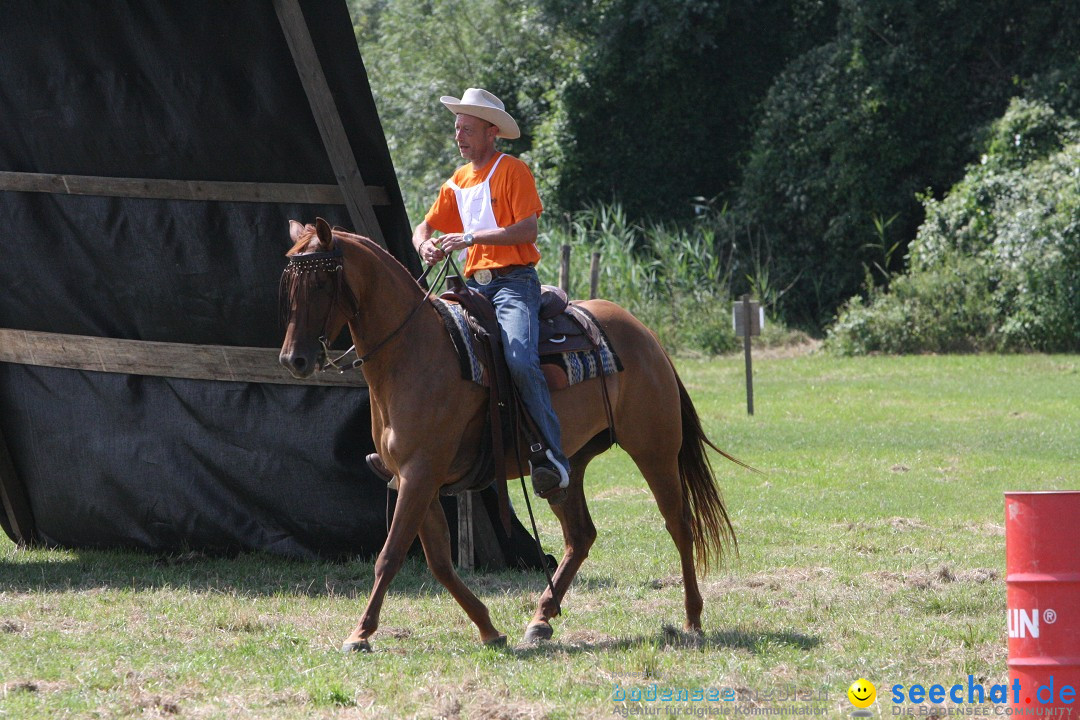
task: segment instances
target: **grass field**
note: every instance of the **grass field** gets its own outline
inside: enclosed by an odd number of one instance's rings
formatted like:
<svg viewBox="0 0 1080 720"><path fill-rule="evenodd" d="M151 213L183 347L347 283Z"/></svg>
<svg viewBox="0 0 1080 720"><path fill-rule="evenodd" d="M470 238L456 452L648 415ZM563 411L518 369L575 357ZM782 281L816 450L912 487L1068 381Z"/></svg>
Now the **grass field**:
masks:
<svg viewBox="0 0 1080 720"><path fill-rule="evenodd" d="M505 651L480 647L473 626L417 559L410 561L391 589L371 655L343 656L336 649L357 620L373 578L370 560L342 564L290 561L258 555L229 559L184 556L164 559L124 552L24 551L0 539L0 718L123 717L313 717L572 718L638 713L699 716L812 708L834 717L851 716L846 688L861 676L878 686L874 715L891 716L891 685L1006 682L1004 490L1077 489L1080 466L1080 358L1059 356L866 358L838 359L813 355L756 359L755 417L746 416L742 358L677 361L713 440L767 474L755 475L713 458L740 542L739 553L703 581L706 635L684 636L678 559L643 482L624 453L614 451L594 462L587 482L599 538L556 622L554 641L540 648L515 647L544 582L536 573L467 574L467 580L489 605L497 625L513 639ZM704 689L706 699L622 701L655 689L661 694ZM547 551L558 549L558 526L546 508L539 517ZM706 698L731 688L737 702Z"/></svg>

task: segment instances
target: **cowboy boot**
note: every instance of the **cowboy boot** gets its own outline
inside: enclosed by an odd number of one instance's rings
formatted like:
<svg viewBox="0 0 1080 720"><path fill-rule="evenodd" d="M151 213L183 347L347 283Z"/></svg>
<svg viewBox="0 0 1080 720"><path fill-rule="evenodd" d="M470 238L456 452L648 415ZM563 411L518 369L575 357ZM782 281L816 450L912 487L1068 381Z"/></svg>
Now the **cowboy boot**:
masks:
<svg viewBox="0 0 1080 720"><path fill-rule="evenodd" d="M397 484L397 478L385 465L380 456L376 452L366 456L365 460L368 467L377 477L385 482L388 488L396 491L398 489Z"/></svg>
<svg viewBox="0 0 1080 720"><path fill-rule="evenodd" d="M569 477L568 470L555 460L553 453L538 443L532 448L533 452L530 461L530 474L535 494L553 504L559 504L566 499L566 488L569 484Z"/></svg>

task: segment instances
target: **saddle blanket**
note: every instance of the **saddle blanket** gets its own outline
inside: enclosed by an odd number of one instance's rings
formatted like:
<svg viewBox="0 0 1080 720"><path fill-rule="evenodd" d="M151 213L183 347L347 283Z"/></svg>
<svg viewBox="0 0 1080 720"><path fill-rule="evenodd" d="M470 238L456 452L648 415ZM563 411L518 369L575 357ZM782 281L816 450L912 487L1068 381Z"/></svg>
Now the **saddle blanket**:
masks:
<svg viewBox="0 0 1080 720"><path fill-rule="evenodd" d="M622 363L601 330L599 347L594 350L576 351L541 355L540 361L551 390L561 389L602 375L612 375L622 370ZM490 385L488 371L478 355L473 343L467 315L459 304L435 297L434 304L441 315L458 355L462 378L486 387Z"/></svg>
<svg viewBox="0 0 1080 720"><path fill-rule="evenodd" d="M433 303L443 319L444 325L451 337L458 355L463 379L469 380L486 387L490 385L486 368L478 356L471 340L471 335L466 314L459 304L448 302L440 298L435 298Z"/></svg>
<svg viewBox="0 0 1080 720"><path fill-rule="evenodd" d="M611 349L605 336L600 347L593 351L580 351L541 356L541 365L553 365L561 369L565 374L567 387L601 375L613 375L622 370L621 362ZM550 373L544 372L548 377L548 382L552 389L558 389L557 380L554 384Z"/></svg>

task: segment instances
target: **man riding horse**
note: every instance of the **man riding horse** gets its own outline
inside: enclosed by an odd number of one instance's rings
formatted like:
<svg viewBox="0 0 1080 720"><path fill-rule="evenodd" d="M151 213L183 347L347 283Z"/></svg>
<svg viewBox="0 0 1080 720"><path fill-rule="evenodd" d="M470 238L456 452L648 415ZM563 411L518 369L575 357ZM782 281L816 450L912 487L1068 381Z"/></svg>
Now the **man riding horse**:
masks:
<svg viewBox="0 0 1080 720"><path fill-rule="evenodd" d="M736 539L705 449L712 448L732 459L708 440L691 398L656 335L625 309L604 299L580 302L620 355L619 371L609 376L581 379L550 397L538 363L537 219L542 209L530 171L518 160L495 150L495 137L518 137L517 127L498 99L482 90L469 88L462 99L443 97L443 103L454 113L458 148L468 164L456 171L414 233L413 243L424 261L431 264L465 248L468 284L495 301L505 353L520 391L548 447L532 456L533 489L547 496L563 531L564 553L526 628L525 641L537 643L552 638L552 621L597 535L586 501L584 478L589 462L617 441L640 471L679 553L687 631L701 633L703 602L697 578ZM492 623L489 610L457 574L452 561L449 529L438 495L466 477L481 446L490 397L474 380L461 376L458 352L433 298L394 257L369 239L337 229L320 220L313 226L291 221L289 263L282 277L286 331L279 360L295 377L307 377L326 366L326 341L348 326L369 391L374 446L398 480L398 491L387 539L374 564L375 581L360 621L341 647L348 651L370 651L387 591L418 536L433 575L463 608L486 644L505 644L506 638ZM506 452L504 477L520 469L521 461ZM437 388L443 403L430 404L430 389Z"/></svg>
<svg viewBox="0 0 1080 720"><path fill-rule="evenodd" d="M413 232L413 246L429 266L460 250L467 250L464 272L469 286L489 299L495 307L505 356L514 384L541 437L543 450L532 454L531 471L534 493L547 499L569 485L569 462L562 450L560 427L538 357L540 284L535 266L541 257L535 243L542 206L532 174L526 164L519 159L496 150L496 138L514 139L521 136L517 124L497 97L483 89L468 88L460 99L444 95L440 100L455 116L455 138L460 154L469 163L458 168L441 189L432 207ZM436 231L443 233L438 239L432 237Z"/></svg>

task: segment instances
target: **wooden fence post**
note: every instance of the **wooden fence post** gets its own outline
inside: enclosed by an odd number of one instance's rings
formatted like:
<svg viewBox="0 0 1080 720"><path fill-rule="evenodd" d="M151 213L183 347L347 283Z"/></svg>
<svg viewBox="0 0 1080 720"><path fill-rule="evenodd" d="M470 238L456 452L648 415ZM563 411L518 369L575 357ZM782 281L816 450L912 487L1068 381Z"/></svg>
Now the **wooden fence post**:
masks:
<svg viewBox="0 0 1080 720"><path fill-rule="evenodd" d="M458 516L457 520L458 536L458 568L465 570L472 570L475 566L474 523L474 493L466 491L457 495L457 506Z"/></svg>
<svg viewBox="0 0 1080 720"><path fill-rule="evenodd" d="M33 544L34 534L34 521L32 512L22 484L16 473L8 448L2 434L0 434L0 524L19 546L27 546Z"/></svg>
<svg viewBox="0 0 1080 720"><path fill-rule="evenodd" d="M734 330L737 337L743 337L745 360L747 396L747 407L748 415L754 415L753 380L751 353L751 336L760 335L764 327L765 321L763 307L757 302L752 302L749 294L743 294L740 301L735 301L732 305Z"/></svg>
<svg viewBox="0 0 1080 720"><path fill-rule="evenodd" d="M570 293L570 266L571 246L567 245L561 245L561 256L559 280L559 287L569 295Z"/></svg>
<svg viewBox="0 0 1080 720"><path fill-rule="evenodd" d="M745 369L746 377L747 401L747 407L748 415L754 415L753 396L752 363L751 358L752 314L752 309L749 294L744 294L742 298L744 341Z"/></svg>
<svg viewBox="0 0 1080 720"><path fill-rule="evenodd" d="M594 251L591 256L590 269L590 290L589 299L594 299L598 296L599 286L600 253Z"/></svg>

